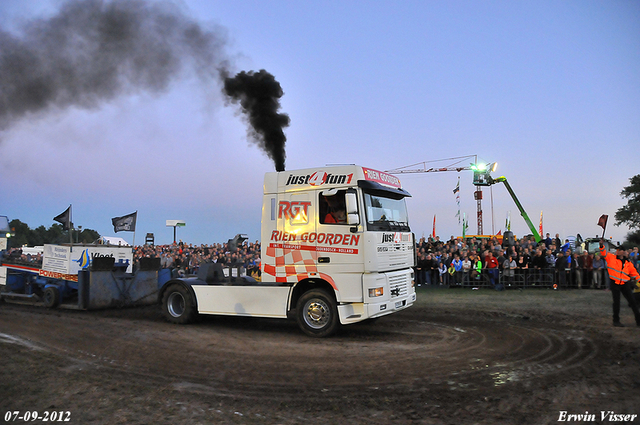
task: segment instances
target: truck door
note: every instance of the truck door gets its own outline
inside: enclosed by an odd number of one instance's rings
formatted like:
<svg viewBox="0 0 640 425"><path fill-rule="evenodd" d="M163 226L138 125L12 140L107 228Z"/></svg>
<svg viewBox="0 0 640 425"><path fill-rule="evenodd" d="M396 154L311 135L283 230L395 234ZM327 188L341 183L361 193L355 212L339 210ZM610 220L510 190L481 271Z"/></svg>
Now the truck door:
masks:
<svg viewBox="0 0 640 425"><path fill-rule="evenodd" d="M322 275L331 277L336 287L340 292L341 299L358 302L362 300L361 277L363 270L363 255L360 248L362 241L359 223L356 192L352 189L330 189L322 191L317 191L318 215L317 237L315 238L317 254L317 262L318 270Z"/></svg>

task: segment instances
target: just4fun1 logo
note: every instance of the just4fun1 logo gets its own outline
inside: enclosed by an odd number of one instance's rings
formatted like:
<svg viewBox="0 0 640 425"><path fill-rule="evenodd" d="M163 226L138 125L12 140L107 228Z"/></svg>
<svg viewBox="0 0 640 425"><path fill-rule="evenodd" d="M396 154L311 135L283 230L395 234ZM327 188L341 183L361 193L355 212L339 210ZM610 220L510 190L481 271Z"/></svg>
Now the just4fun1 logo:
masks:
<svg viewBox="0 0 640 425"><path fill-rule="evenodd" d="M317 171L311 174L301 175L290 174L285 185L309 185L314 186L342 184L351 184L353 177L353 173L347 174L330 174L323 171Z"/></svg>

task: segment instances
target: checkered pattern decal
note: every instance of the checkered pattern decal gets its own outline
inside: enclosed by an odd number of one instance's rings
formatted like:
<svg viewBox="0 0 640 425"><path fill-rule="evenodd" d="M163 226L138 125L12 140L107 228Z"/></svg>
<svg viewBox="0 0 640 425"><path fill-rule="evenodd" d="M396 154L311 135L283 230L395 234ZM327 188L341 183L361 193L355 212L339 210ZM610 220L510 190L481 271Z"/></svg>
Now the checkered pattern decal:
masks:
<svg viewBox="0 0 640 425"><path fill-rule="evenodd" d="M286 244L278 243L271 243L266 250L266 257L262 263L262 273L274 277L276 282L281 283L296 283L304 279L312 277L319 277L330 283L333 288L337 290L334 280L328 275L324 273L319 273L316 265L318 254L315 246ZM277 256L277 248L282 249L283 255Z"/></svg>

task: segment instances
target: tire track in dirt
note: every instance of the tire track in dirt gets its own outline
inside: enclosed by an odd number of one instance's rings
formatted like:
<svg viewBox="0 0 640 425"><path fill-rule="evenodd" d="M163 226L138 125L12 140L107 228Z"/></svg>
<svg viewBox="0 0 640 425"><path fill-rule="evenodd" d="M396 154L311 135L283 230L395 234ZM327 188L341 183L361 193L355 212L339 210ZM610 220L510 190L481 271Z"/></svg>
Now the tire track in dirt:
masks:
<svg viewBox="0 0 640 425"><path fill-rule="evenodd" d="M398 314L372 324L361 324L347 327L335 338L318 340L302 335L294 325L281 321L238 318L206 318L194 325L178 326L165 323L153 308L99 312L80 312L41 309L27 306L3 306L0 327L0 343L20 343L31 348L45 349L69 360L69 370L96 367L139 376L170 384L178 391L201 392L237 398L281 400L291 398L340 397L344 394L359 392L375 397L385 388L410 392L441 385L454 389L495 387L536 379L580 367L598 354L597 345L582 332L573 330L537 328L535 322L518 322L505 318L449 317L422 319L416 314Z"/></svg>

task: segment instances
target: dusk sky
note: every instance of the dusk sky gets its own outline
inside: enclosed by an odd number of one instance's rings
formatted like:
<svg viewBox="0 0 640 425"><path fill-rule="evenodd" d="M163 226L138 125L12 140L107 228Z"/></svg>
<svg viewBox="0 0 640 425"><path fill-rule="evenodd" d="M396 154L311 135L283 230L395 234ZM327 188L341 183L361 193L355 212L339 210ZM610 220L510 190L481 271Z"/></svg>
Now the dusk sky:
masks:
<svg viewBox="0 0 640 425"><path fill-rule="evenodd" d="M184 219L186 227L178 229L178 239L195 244L223 242L239 233L247 233L252 241L260 238L263 175L274 170L274 163L248 139L246 125L236 106L226 101L215 69L223 65L232 73L265 70L274 75L284 91L281 111L291 118L286 130L286 170L352 163L384 171L422 162L441 168L458 162L445 159L476 154L481 161L499 163L494 176L506 176L537 229L542 210L544 233L590 237L603 234L597 223L601 214L610 215L606 236L622 242L629 228L613 226L615 212L626 203L619 193L640 170L640 2L628 0L506 1L242 1L183 0L171 4L150 1L136 3L174 13L183 21L197 24L217 50L212 58L186 54L158 85L156 69L145 69L141 77L125 81L121 89L103 96L87 85L66 90L79 94L80 100L46 102L40 108L5 110L22 101L22 94L6 90L16 77L47 74L50 62L33 60L31 69L8 78L7 46L30 46L39 28L43 34L69 2L54 0L3 0L0 11L0 214L25 222L32 228L55 224L52 219L71 204L74 224L133 242L133 232L114 233L110 218L139 211L135 243L144 243L145 233L154 233L157 244L171 243L174 230L165 226L166 219ZM407 200L412 229L418 237L431 234L434 214L437 234L442 238L461 235L454 189L460 177L460 207L469 219L469 234L476 233L476 205L471 171L399 175L402 184L413 196ZM508 212L516 237L530 233L503 184L484 189L484 234L503 231ZM49 42L32 51L55 57L65 47L48 36ZM66 63L93 66L94 60L78 49L78 57ZM119 70L118 65L99 59L94 66ZM70 80L65 74L53 79Z"/></svg>

